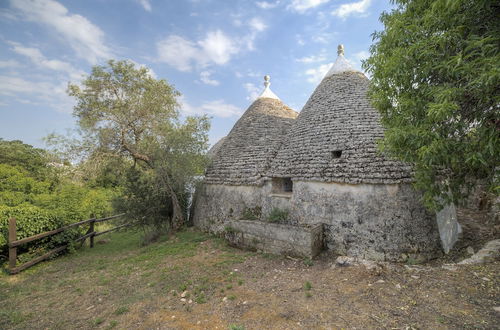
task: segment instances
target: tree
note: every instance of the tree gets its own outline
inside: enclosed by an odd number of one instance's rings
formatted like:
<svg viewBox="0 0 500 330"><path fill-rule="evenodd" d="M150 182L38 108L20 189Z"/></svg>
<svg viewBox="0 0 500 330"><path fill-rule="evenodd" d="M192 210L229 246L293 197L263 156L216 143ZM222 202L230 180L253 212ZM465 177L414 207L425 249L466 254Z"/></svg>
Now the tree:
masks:
<svg viewBox="0 0 500 330"><path fill-rule="evenodd" d="M32 176L42 177L47 174L47 164L49 161L49 155L45 150L33 147L18 140L7 141L0 138L0 164L5 164L22 168L29 172Z"/></svg>
<svg viewBox="0 0 500 330"><path fill-rule="evenodd" d="M404 161L414 164L416 187L423 190L426 204L432 208L440 208L444 203L462 201L474 183L480 180L487 183L489 188L499 194L499 183L500 145L499 140L500 118L500 52L500 2L492 0L392 0L397 7L389 13L383 13L380 18L386 28L382 31L373 33L374 43L370 48L371 56L362 65L372 76L370 96L375 107L380 111L383 124L386 128L385 138L381 143L382 150Z"/></svg>
<svg viewBox="0 0 500 330"><path fill-rule="evenodd" d="M180 93L164 80L159 80L152 78L147 68L137 67L131 62L110 60L106 66L94 66L91 73L80 85L70 84L68 89L69 95L74 96L77 102L73 113L77 120L82 136L82 145L88 147L90 158L101 159L103 155L119 156L130 159L136 169L142 170L143 175L155 176L156 188L166 190L172 210L168 217L161 220L169 222L174 230L179 228L184 223L184 214L179 197L183 195L186 183L196 174L200 174L204 166L204 154L207 148L207 132L209 128L209 121L207 117L187 117L184 122L180 122L177 99ZM152 214L165 216L166 212L156 212ZM151 219L151 223L157 223L159 219ZM152 208L159 203L153 203Z"/></svg>

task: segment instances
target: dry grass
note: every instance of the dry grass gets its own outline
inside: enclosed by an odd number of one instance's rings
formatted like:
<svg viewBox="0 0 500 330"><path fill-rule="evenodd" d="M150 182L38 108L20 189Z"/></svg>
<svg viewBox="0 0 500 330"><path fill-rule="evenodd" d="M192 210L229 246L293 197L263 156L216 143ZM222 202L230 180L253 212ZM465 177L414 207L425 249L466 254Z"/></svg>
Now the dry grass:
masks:
<svg viewBox="0 0 500 330"><path fill-rule="evenodd" d="M369 272L363 267L331 268L332 257L326 254L312 264L266 255L246 252L228 247L220 240L192 230L187 230L168 240L141 247L139 234L131 232L116 233L105 237L108 243L96 245L94 249L84 248L73 254L42 264L15 276L0 275L0 329L66 329L70 328L131 329L229 329L370 328L434 328L438 329L479 328L491 329L500 324L499 314L492 309L500 303L499 262L481 266L468 266L452 271L444 269L437 264L416 266L390 265L377 272Z"/></svg>

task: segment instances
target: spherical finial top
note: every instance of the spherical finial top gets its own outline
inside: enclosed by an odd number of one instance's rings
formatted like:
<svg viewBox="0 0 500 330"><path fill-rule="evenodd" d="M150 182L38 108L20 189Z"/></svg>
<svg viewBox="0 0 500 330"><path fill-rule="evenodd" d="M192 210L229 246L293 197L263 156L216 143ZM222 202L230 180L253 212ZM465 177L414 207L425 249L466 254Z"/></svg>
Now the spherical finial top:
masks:
<svg viewBox="0 0 500 330"><path fill-rule="evenodd" d="M343 57L344 53L344 46L343 44L339 44L338 47L337 52L339 56L342 55Z"/></svg>
<svg viewBox="0 0 500 330"><path fill-rule="evenodd" d="M270 77L269 75L265 75L264 78L265 82L264 80L264 86L267 87L270 85Z"/></svg>

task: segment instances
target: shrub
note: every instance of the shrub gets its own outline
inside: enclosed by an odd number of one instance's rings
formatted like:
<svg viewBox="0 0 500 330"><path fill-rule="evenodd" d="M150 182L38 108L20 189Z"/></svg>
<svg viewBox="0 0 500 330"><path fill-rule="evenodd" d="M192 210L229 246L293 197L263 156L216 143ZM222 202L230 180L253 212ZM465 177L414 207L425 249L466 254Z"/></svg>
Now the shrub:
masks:
<svg viewBox="0 0 500 330"><path fill-rule="evenodd" d="M0 254L6 256L8 252L8 228L9 218L14 217L16 218L17 239L22 239L28 237L47 231L56 229L67 224L55 213L30 204L22 204L14 207L0 205ZM28 252L30 254L36 254L63 244L76 238L81 234L79 228L75 228L56 235L42 239L23 245L18 248L18 253Z"/></svg>
<svg viewBox="0 0 500 330"><path fill-rule="evenodd" d="M282 210L278 208L273 208L270 213L268 217L268 221L274 223L286 222L288 218L289 213L288 210Z"/></svg>
<svg viewBox="0 0 500 330"><path fill-rule="evenodd" d="M243 211L242 215L242 219L249 220L256 220L260 218L261 214L261 207L259 206L255 206L257 207L251 208L246 207Z"/></svg>

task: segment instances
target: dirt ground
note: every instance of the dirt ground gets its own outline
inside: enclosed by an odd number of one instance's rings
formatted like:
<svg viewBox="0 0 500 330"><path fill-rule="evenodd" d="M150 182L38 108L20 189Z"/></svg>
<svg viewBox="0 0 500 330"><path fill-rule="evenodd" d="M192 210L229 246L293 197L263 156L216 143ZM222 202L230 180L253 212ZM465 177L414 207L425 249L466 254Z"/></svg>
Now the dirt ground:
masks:
<svg viewBox="0 0 500 330"><path fill-rule="evenodd" d="M0 277L0 329L66 329L70 328L131 329L466 329L470 328L489 329L500 328L500 261L474 266L449 266L443 265L464 258L467 247L476 244L475 249L484 241L495 236L496 232L483 233L480 225L474 234L467 234L451 255L427 264L413 265L384 263L373 269L367 269L364 265L343 267L335 266L335 256L325 253L312 262L243 251L226 246L221 240L190 230L171 240L141 248L136 234L124 233L112 235L102 245L45 263L19 275ZM461 219L467 228L467 220Z"/></svg>

